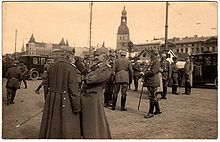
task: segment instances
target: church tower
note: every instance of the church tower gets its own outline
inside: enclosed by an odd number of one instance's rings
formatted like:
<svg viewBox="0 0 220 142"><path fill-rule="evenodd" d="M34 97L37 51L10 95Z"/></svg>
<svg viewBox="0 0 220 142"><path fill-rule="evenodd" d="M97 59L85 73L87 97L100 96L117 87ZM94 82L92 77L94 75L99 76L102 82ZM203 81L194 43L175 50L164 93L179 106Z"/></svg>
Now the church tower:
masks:
<svg viewBox="0 0 220 142"><path fill-rule="evenodd" d="M127 13L125 9L125 6L122 12L121 21L121 23L118 29L117 36L117 45L116 50L126 50L127 52L128 48L128 43L130 40L129 34L129 30L127 24Z"/></svg>

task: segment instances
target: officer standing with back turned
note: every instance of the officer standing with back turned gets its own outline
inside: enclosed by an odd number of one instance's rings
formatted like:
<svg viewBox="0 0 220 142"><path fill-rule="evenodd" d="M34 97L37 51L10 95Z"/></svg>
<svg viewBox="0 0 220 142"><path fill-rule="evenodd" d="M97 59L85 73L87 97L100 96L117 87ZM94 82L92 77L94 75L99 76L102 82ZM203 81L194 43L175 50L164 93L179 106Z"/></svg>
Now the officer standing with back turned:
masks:
<svg viewBox="0 0 220 142"><path fill-rule="evenodd" d="M132 75L128 72L132 72L132 70L130 62L126 57L127 52L125 51L121 51L120 55L122 56L115 60L115 64L113 68L114 68L113 70L115 74L115 84L114 88L113 99L112 110L115 110L118 94L121 87L121 111L126 111L125 105L126 101L126 97L129 84L130 84L132 79Z"/></svg>

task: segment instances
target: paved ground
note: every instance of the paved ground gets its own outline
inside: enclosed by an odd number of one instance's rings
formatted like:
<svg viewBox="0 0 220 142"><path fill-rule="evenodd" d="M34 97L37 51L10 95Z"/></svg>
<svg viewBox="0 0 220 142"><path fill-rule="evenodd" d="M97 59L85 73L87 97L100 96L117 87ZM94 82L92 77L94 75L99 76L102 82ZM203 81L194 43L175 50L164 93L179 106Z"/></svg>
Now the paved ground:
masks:
<svg viewBox="0 0 220 142"><path fill-rule="evenodd" d="M107 108L105 108L112 135L114 139L185 139L216 139L218 135L218 131L217 126L218 122L217 115L217 89L212 89L192 88L192 95L182 95L176 96L168 93L168 99L159 101L163 113L150 119L143 118L143 115L148 111L148 103L146 89L141 103L141 107L139 111L137 110L137 106L140 94L140 91L136 92L130 90L128 93L127 103L126 105L128 109L126 112L119 111L120 105L120 98L117 103L117 110L113 111ZM2 134L3 138L26 138L30 139L34 138L38 138L39 129L42 115L42 113L17 129L16 126L27 118L41 111L44 103L43 96L43 89L40 94L33 93L35 89L41 81L28 81L28 89L23 89L24 87L18 90L15 100L15 104L6 106L5 85L5 80L3 80L3 91L2 96L3 121L2 128L3 132ZM181 88L181 92L183 93L183 88ZM131 89L133 89L132 85Z"/></svg>

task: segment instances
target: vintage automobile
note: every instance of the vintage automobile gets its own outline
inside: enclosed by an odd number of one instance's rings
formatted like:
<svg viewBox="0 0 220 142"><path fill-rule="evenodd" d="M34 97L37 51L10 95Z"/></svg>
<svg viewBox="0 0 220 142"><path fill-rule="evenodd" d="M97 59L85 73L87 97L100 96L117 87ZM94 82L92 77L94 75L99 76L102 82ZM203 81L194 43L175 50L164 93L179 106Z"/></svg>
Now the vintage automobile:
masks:
<svg viewBox="0 0 220 142"><path fill-rule="evenodd" d="M47 60L52 60L50 61L54 62L54 59L47 56L30 55L29 55L24 55L18 58L20 59L17 60L21 61L27 66L28 70L28 75L29 79L34 80L36 80L40 78L43 72L44 66L45 65Z"/></svg>

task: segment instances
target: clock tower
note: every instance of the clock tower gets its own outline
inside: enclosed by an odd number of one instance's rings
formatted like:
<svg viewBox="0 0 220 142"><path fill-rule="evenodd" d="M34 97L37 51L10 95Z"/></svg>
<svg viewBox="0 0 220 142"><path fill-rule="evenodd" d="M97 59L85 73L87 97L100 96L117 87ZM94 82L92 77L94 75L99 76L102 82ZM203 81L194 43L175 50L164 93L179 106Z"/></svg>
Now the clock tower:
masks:
<svg viewBox="0 0 220 142"><path fill-rule="evenodd" d="M123 50L127 51L128 49L128 43L130 40L129 34L129 30L127 24L127 13L125 9L125 8L124 6L122 13L121 19L121 23L118 29L117 36L117 45L116 50Z"/></svg>

